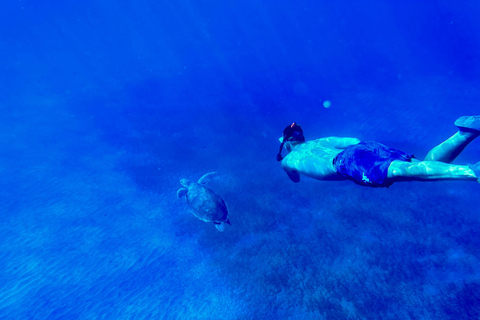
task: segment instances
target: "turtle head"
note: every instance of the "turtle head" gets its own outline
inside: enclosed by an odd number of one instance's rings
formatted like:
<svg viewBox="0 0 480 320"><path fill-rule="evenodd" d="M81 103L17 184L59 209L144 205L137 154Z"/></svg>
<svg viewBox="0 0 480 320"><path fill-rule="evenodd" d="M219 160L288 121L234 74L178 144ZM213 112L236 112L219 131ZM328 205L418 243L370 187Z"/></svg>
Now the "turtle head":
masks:
<svg viewBox="0 0 480 320"><path fill-rule="evenodd" d="M193 183L190 180L186 179L181 179L180 182L181 185L187 188Z"/></svg>

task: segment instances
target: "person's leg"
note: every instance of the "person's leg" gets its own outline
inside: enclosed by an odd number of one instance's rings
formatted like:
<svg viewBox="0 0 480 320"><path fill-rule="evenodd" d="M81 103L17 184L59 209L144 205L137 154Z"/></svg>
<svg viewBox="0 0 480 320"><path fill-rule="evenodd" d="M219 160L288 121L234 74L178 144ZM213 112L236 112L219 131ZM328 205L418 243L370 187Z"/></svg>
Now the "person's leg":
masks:
<svg viewBox="0 0 480 320"><path fill-rule="evenodd" d="M450 164L437 161L414 161L410 162L404 161L396 160L391 163L388 169L388 178L394 181L421 181L444 180L457 180L474 181L478 179L474 171L476 167L480 166L480 162L474 165L467 166Z"/></svg>
<svg viewBox="0 0 480 320"><path fill-rule="evenodd" d="M465 116L467 117L462 117L456 120L455 124L460 130L451 137L439 145L430 150L424 160L427 161L438 161L447 163L451 163L464 149L467 145L480 135L480 116Z"/></svg>

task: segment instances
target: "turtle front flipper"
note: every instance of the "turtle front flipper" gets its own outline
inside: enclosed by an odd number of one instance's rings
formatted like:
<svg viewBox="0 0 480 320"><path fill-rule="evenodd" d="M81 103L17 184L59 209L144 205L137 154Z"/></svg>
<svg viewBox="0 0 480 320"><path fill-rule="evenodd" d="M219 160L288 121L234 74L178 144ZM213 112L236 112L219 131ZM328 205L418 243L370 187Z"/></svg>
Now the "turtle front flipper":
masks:
<svg viewBox="0 0 480 320"><path fill-rule="evenodd" d="M208 183L212 177L216 175L218 173L216 172L212 172L208 173L202 176L198 181L198 183L203 185L204 184Z"/></svg>
<svg viewBox="0 0 480 320"><path fill-rule="evenodd" d="M186 188L180 188L177 192L177 196L178 198L182 198L184 196L188 193L188 189Z"/></svg>

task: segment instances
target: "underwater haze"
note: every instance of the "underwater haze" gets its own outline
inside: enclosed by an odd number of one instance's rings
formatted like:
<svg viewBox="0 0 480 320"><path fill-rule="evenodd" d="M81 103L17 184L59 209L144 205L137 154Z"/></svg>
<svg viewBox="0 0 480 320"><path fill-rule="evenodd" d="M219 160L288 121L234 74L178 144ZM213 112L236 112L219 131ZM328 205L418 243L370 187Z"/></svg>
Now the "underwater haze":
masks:
<svg viewBox="0 0 480 320"><path fill-rule="evenodd" d="M399 182L388 188L368 188L351 183L318 181L304 177L300 183L292 183L276 158L283 129L294 121L301 125L307 140L330 136L374 140L423 158L431 148L456 133L455 121L459 116L480 114L480 1L386 1L305 1L203 0L45 1L16 0L3 2L0 14L0 189L0 319L446 319L480 319L480 184L469 181ZM181 178L196 181L208 172L219 172L207 185L227 202L230 224L220 233L213 223L200 221L191 213L185 198L177 198ZM480 139L470 144L454 163L465 164L480 161Z"/></svg>

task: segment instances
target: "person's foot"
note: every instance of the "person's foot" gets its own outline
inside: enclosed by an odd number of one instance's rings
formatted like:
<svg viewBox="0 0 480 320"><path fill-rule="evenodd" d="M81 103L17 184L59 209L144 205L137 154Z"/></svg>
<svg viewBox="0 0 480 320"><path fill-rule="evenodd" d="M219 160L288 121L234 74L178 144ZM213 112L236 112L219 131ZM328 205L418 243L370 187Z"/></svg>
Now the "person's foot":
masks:
<svg viewBox="0 0 480 320"><path fill-rule="evenodd" d="M474 164L468 164L468 167L474 172L476 177L477 177L477 180L480 184L480 161Z"/></svg>
<svg viewBox="0 0 480 320"><path fill-rule="evenodd" d="M466 131L471 132L480 133L480 115L476 115L478 116L463 116L459 118L455 121L455 125L462 131Z"/></svg>

